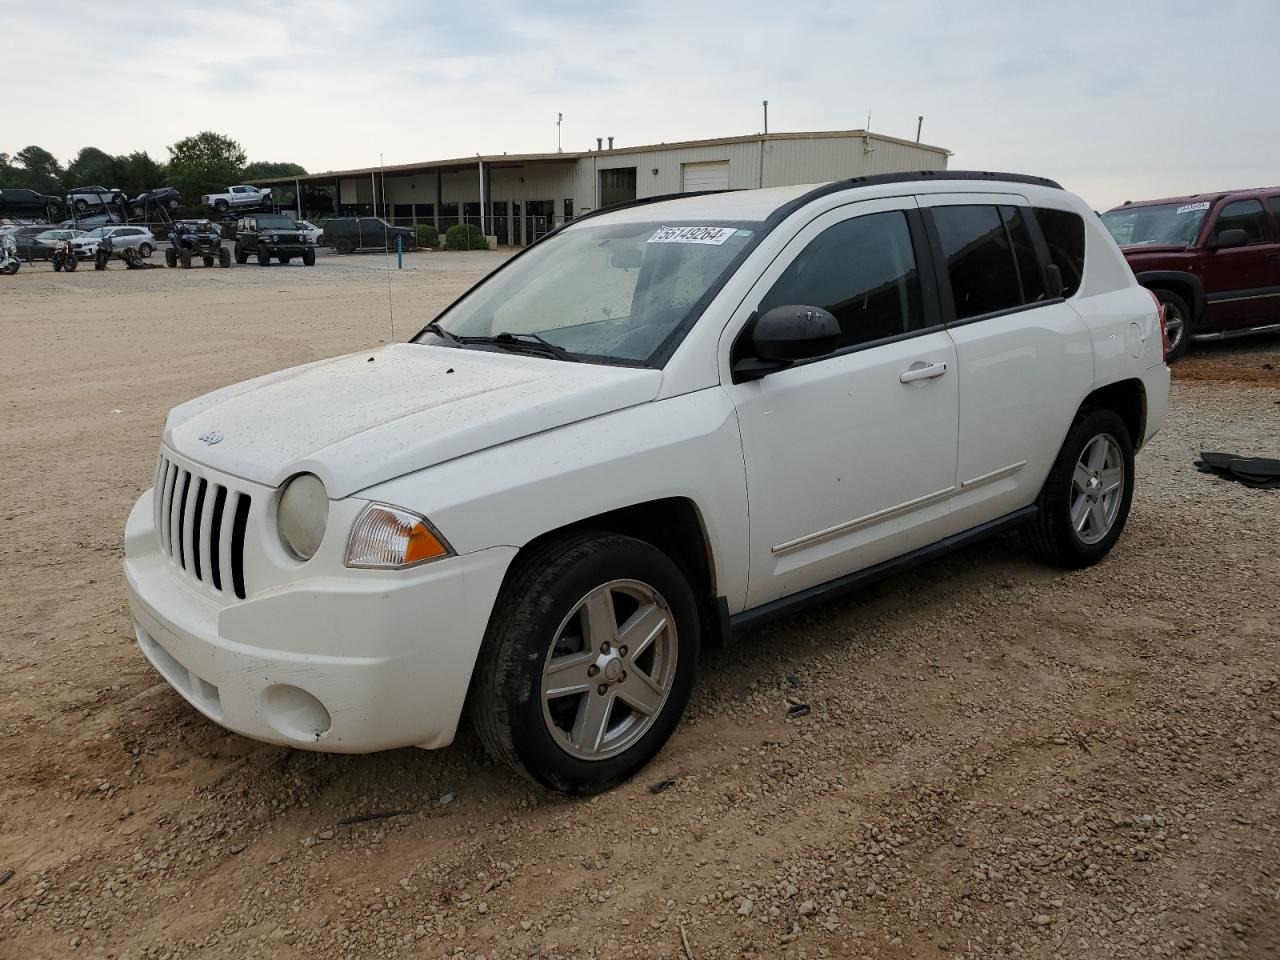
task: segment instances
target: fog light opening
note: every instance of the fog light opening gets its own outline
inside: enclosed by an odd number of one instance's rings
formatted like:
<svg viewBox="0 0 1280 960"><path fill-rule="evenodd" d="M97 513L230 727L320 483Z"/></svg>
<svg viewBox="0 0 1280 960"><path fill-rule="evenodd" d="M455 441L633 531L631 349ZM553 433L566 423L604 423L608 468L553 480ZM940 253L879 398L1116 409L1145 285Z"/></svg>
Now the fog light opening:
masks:
<svg viewBox="0 0 1280 960"><path fill-rule="evenodd" d="M295 686L282 684L269 687L264 696L267 718L273 727L286 736L293 739L318 741L331 727L331 716L323 704L311 694Z"/></svg>

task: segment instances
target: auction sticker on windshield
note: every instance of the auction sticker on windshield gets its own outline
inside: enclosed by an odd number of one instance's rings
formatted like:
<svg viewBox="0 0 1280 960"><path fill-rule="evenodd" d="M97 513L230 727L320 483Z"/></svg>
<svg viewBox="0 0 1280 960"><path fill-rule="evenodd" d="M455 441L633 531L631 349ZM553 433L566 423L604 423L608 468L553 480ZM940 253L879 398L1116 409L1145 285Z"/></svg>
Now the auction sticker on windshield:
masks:
<svg viewBox="0 0 1280 960"><path fill-rule="evenodd" d="M1188 212L1208 210L1210 206L1210 202L1197 202L1180 206L1175 210L1175 215L1180 215Z"/></svg>
<svg viewBox="0 0 1280 960"><path fill-rule="evenodd" d="M662 226L648 239L647 243L687 243L721 245L737 231L735 227L700 226Z"/></svg>

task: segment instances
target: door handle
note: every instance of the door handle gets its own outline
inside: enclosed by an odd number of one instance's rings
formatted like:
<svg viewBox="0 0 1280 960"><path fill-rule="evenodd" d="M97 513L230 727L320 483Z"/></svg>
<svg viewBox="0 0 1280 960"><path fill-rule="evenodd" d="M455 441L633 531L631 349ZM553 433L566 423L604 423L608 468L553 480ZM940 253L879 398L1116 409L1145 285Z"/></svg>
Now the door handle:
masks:
<svg viewBox="0 0 1280 960"><path fill-rule="evenodd" d="M899 379L901 383L905 384L920 380L939 377L947 372L947 363L938 361L929 363L916 362L900 374Z"/></svg>

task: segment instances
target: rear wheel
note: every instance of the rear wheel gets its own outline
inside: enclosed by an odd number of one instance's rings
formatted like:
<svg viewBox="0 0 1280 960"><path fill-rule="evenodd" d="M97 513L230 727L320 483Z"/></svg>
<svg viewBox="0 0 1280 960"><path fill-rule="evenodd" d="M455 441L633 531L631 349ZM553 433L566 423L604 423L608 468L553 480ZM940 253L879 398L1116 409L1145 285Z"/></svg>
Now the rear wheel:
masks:
<svg viewBox="0 0 1280 960"><path fill-rule="evenodd" d="M269 266L271 258L269 254L259 249L257 261L260 266Z"/></svg>
<svg viewBox="0 0 1280 960"><path fill-rule="evenodd" d="M0 274L7 275L13 275L17 273L20 268L20 262L16 260L13 260L0 267Z"/></svg>
<svg viewBox="0 0 1280 960"><path fill-rule="evenodd" d="M75 272L78 266L78 258L73 254L68 254L64 261L64 270L67 272Z"/></svg>
<svg viewBox="0 0 1280 960"><path fill-rule="evenodd" d="M242 265L247 263L248 259L248 252L243 249L241 245L237 242L234 249L235 262Z"/></svg>
<svg viewBox="0 0 1280 960"><path fill-rule="evenodd" d="M302 256L303 264L308 267L314 266L316 259L316 252L314 248L309 248L304 250Z"/></svg>
<svg viewBox="0 0 1280 960"><path fill-rule="evenodd" d="M177 258L176 251L171 248L165 250L165 257L166 267L173 268L177 266Z"/></svg>
<svg viewBox="0 0 1280 960"><path fill-rule="evenodd" d="M1104 558L1123 531L1134 491L1134 459L1132 441L1124 421L1110 409L1083 410L1072 426L1037 500L1038 513L1028 529L1031 546L1041 559L1058 566L1074 568L1089 566Z"/></svg>
<svg viewBox="0 0 1280 960"><path fill-rule="evenodd" d="M341 254L348 254L352 252L353 248L353 243L348 239L342 238L334 241L334 251Z"/></svg>
<svg viewBox="0 0 1280 960"><path fill-rule="evenodd" d="M226 247L221 247L219 250L218 259L220 267L225 268L229 268L231 264L231 253Z"/></svg>
<svg viewBox="0 0 1280 960"><path fill-rule="evenodd" d="M181 250L179 255L182 267L185 269L191 269L193 257L191 250L185 248Z"/></svg>
<svg viewBox="0 0 1280 960"><path fill-rule="evenodd" d="M144 242L138 246L138 254L144 258L150 258L154 251L154 246L150 243Z"/></svg>
<svg viewBox="0 0 1280 960"><path fill-rule="evenodd" d="M77 213L82 214L88 210L88 202L82 199L76 199L73 204L74 208Z"/></svg>
<svg viewBox="0 0 1280 960"><path fill-rule="evenodd" d="M55 272L61 272L63 267L63 262L61 258L57 256L55 256L52 261L52 265Z"/></svg>
<svg viewBox="0 0 1280 960"><path fill-rule="evenodd" d="M1173 291L1161 288L1151 291L1164 307L1166 334L1169 344L1166 354L1166 362L1171 363L1180 358L1186 350L1189 340L1191 321L1191 312L1187 301L1181 296Z"/></svg>
<svg viewBox="0 0 1280 960"><path fill-rule="evenodd" d="M228 213L229 207L227 201L219 199L214 202L214 208L218 213L223 214Z"/></svg>
<svg viewBox="0 0 1280 960"><path fill-rule="evenodd" d="M655 755L677 725L692 689L699 649L699 621L693 592L678 566L656 547L629 537L602 532L576 534L548 543L519 560L497 600L476 668L469 708L473 723L490 755L548 788L569 793L594 793L611 787L633 775Z"/></svg>

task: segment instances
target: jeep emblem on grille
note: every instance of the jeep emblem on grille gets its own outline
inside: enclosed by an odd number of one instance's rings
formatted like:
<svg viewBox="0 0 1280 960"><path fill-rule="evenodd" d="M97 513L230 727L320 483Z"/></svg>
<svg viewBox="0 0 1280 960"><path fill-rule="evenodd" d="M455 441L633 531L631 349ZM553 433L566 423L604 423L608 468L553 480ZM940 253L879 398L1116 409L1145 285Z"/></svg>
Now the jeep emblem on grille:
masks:
<svg viewBox="0 0 1280 960"><path fill-rule="evenodd" d="M223 436L215 431L211 431L198 436L199 440L210 446L215 445L223 440Z"/></svg>

